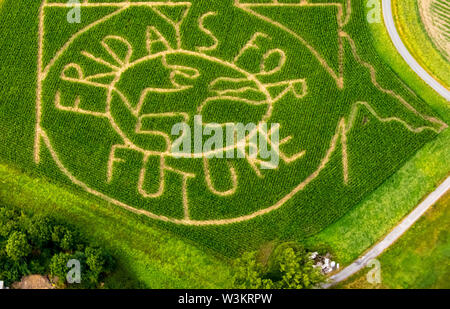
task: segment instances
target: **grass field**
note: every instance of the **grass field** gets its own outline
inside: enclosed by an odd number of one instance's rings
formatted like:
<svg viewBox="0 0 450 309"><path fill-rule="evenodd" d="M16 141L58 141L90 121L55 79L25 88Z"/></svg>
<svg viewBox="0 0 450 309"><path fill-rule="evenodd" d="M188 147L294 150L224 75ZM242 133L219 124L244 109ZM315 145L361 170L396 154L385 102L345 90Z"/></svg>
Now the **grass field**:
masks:
<svg viewBox="0 0 450 309"><path fill-rule="evenodd" d="M448 289L450 286L447 279L450 274L450 266L448 262L450 255L450 243L449 239L450 217L450 196L448 193L435 205L403 236L390 248L380 256L382 283L373 285L367 282L366 278L366 274L369 269L363 271L355 275L338 287L343 288L392 288L396 289L403 288L427 289L434 288Z"/></svg>
<svg viewBox="0 0 450 309"><path fill-rule="evenodd" d="M403 41L414 58L433 76L449 89L450 85L450 52L447 48L450 41L450 29L444 23L445 18L449 18L444 13L438 12L433 9L424 9L430 16L425 19L417 1L399 0L392 1L393 11L397 28ZM438 28L433 30L429 27L436 27L441 25L442 31L442 45L447 47L446 51L433 40L428 32L429 31L436 33ZM448 7L448 2L441 0L421 1L424 3L431 3L429 8L443 8ZM438 14L444 14L441 23L433 25L432 16ZM425 26L425 21L430 24ZM436 14L431 13L436 12Z"/></svg>
<svg viewBox="0 0 450 309"><path fill-rule="evenodd" d="M3 163L67 186L76 185L116 206L124 206L133 211L144 211L151 219L138 219L153 227L171 232L227 256L235 256L241 251L255 249L272 239L301 240L322 230L343 216L384 182L421 148L441 133L449 116L446 108L430 108L431 101L412 92L378 54L374 45L370 27L365 21L365 1L351 1L351 12L347 2L335 0L335 5L321 6L307 5L284 8L237 6L230 0L216 3L193 1L187 16L183 20L186 4L156 10L146 7L82 7L82 24L68 24L65 19L66 6L48 6L39 15L40 4L23 1L5 1L0 16L2 20L1 75L7 77L1 84L0 129L0 157ZM209 102L200 111L205 120L219 122L264 120L281 124L280 139L292 137L281 149L284 155L278 169L260 171L260 162L245 160L224 160L206 165L204 159L175 159L166 153L165 125L184 113L191 119L203 102ZM137 124L155 114L171 117L162 127L146 129L160 134L138 134ZM215 89L215 98L206 90L218 79L245 81L246 92L243 86L227 85ZM301 95L287 88L294 81L307 84L307 91ZM140 109L139 101L146 86L157 90L144 99ZM82 28L106 16L110 18L79 34ZM122 163L109 165L114 148ZM258 49L245 47L256 33ZM408 210L409 204L400 210L393 210L394 218L400 217ZM353 255L378 235L378 231L350 254ZM288 160L301 151L306 153L295 160ZM300 13L302 17L297 23L289 23ZM259 16L279 21L282 27ZM234 188L233 194L216 194ZM36 94L40 113L35 113ZM309 45L302 44L298 37L305 38ZM236 186L233 180L233 171L238 176ZM194 72L202 77L193 81ZM162 89L175 90L167 95ZM446 137L439 135L441 146ZM326 2L310 0L310 4ZM107 35L117 36L105 41ZM172 285L183 286L178 280ZM122 74L115 76L117 67Z"/></svg>

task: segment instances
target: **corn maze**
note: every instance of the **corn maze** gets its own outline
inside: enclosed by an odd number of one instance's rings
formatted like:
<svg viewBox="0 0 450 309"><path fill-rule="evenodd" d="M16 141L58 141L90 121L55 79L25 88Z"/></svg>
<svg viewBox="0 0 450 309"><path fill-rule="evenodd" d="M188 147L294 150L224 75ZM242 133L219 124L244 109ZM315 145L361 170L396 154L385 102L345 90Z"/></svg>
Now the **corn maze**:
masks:
<svg viewBox="0 0 450 309"><path fill-rule="evenodd" d="M149 218L154 223L223 252L246 246L254 246L275 238L301 238L319 231L338 219L397 170L405 160L447 127L419 96L400 80L376 56L364 31L357 29L365 22L363 13L364 1L338 0L109 1L91 0L79 1L80 23L67 23L69 8L66 1L44 0L40 6L37 26L36 101L32 160L41 173L61 182L73 185L116 206ZM170 150L177 138L171 134L171 128L182 121L193 127L199 114L204 122L224 127L232 123L257 123L279 124L264 132L258 128L249 131L229 149L218 148L213 151L236 151L240 142L247 149L258 146L249 141L258 132L279 156L279 165L273 166L261 157L227 158L214 157L201 151L175 156ZM279 137L279 145L271 142L275 135Z"/></svg>

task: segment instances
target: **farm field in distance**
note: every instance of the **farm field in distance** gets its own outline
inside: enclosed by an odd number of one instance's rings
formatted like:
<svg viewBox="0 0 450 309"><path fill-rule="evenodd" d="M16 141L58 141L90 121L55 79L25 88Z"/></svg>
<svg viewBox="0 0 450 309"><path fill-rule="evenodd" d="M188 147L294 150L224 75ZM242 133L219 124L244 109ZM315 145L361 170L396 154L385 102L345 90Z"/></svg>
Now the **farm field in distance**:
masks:
<svg viewBox="0 0 450 309"><path fill-rule="evenodd" d="M369 4L364 0L171 0L146 1L88 0L69 6L65 0L4 0L0 2L0 76L0 202L4 206L70 223L87 239L110 253L118 269L104 275L105 288L120 288L123 281L130 288L285 288L273 270L283 254L302 255L315 251L328 254L344 268L386 234L450 173L449 103L432 91L402 62L383 30L383 22L368 23ZM272 283L257 284L239 276L249 252L254 252L262 272ZM9 228L0 233L0 243L7 242L16 228ZM56 258L42 265L42 275L55 268ZM0 277L9 254L0 250ZM24 263L34 257L33 253L13 263ZM307 275L321 281L315 269ZM76 254L76 249L67 249L67 254ZM25 227L29 240L33 233ZM56 244L55 236L48 243Z"/></svg>

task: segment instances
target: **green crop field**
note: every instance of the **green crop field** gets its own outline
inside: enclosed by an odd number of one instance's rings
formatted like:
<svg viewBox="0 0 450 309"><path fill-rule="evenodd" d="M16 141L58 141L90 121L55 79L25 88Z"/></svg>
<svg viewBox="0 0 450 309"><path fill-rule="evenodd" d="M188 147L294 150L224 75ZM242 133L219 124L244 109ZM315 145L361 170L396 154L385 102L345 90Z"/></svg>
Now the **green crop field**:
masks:
<svg viewBox="0 0 450 309"><path fill-rule="evenodd" d="M140 215L150 224L226 256L235 256L242 251L255 249L272 240L301 240L318 233L341 218L383 183L418 151L447 128L448 108L433 109L427 100L407 85L377 53L366 17L366 2L361 0L259 1L254 0L188 1L84 1L80 9L80 23L68 23L66 1L5 0L1 8L0 75L0 159L2 163L79 191L83 191L116 207ZM223 127L230 123L258 123L279 124L279 128L265 133L271 154L278 152L279 164L267 170L271 163L259 152L256 157L234 158L214 158L196 150L180 159L170 150L178 137L171 134L171 126L182 121L195 128L194 116L202 116L205 132L211 122ZM244 148L252 148L248 133ZM273 141L279 135L279 146Z"/></svg>

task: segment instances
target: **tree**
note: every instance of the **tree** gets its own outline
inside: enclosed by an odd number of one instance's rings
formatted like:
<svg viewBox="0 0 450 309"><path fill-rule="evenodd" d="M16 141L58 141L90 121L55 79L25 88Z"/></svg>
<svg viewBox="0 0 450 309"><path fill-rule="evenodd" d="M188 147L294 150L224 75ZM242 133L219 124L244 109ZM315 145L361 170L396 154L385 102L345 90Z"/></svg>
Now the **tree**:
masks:
<svg viewBox="0 0 450 309"><path fill-rule="evenodd" d="M0 258L0 276L1 280L5 282L7 286L8 285L16 281L19 281L23 274L24 269L27 266L22 263L17 262L10 260L12 259L4 258Z"/></svg>
<svg viewBox="0 0 450 309"><path fill-rule="evenodd" d="M86 264L89 268L88 277L92 284L97 284L101 274L106 273L110 271L112 267L112 257L105 253L101 248L97 248L87 247L85 250Z"/></svg>
<svg viewBox="0 0 450 309"><path fill-rule="evenodd" d="M10 234L10 233L18 228L18 226L16 218L17 215L15 211L8 209L4 208L0 208L0 237L2 237L7 238Z"/></svg>
<svg viewBox="0 0 450 309"><path fill-rule="evenodd" d="M313 267L313 261L309 259L309 254L302 251L295 251L294 248L285 248L277 258L276 264L280 273L282 274L282 279L276 282L276 287L280 289L308 289L313 288L323 281L323 278L319 270Z"/></svg>
<svg viewBox="0 0 450 309"><path fill-rule="evenodd" d="M64 226L58 225L53 228L53 231L51 237L52 241L56 244L62 249L68 251L73 249L74 243L74 237L71 231Z"/></svg>
<svg viewBox="0 0 450 309"><path fill-rule="evenodd" d="M236 260L235 263L236 273L234 279L235 284L236 288L243 289L268 289L273 287L273 282L269 279L263 277L263 266L259 263L258 263L256 258L257 252L245 252L241 258Z"/></svg>
<svg viewBox="0 0 450 309"><path fill-rule="evenodd" d="M56 254L51 258L51 259L49 267L50 271L50 274L55 277L58 277L59 281L59 282L64 283L66 282L66 276L69 270L67 266L68 261L71 259L69 254L61 252Z"/></svg>
<svg viewBox="0 0 450 309"><path fill-rule="evenodd" d="M28 242L27 238L25 234L21 232L13 232L9 237L6 246L6 252L9 258L10 258L14 261L18 261L23 258L27 257L31 252L31 247Z"/></svg>
<svg viewBox="0 0 450 309"><path fill-rule="evenodd" d="M234 278L235 288L244 288L259 289L263 288L294 289L313 288L325 280L319 269L314 268L313 262L309 257L310 254L300 246L294 243L285 243L280 245L274 250L269 258L267 265L265 266L257 262L257 252L245 253L241 258L236 260L235 265L236 272Z"/></svg>
<svg viewBox="0 0 450 309"><path fill-rule="evenodd" d="M51 240L52 232L52 225L49 219L45 217L41 216L37 216L33 218L27 227L27 231L33 243L39 247L40 247L46 244Z"/></svg>

